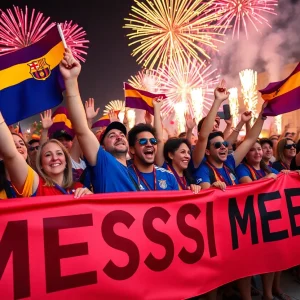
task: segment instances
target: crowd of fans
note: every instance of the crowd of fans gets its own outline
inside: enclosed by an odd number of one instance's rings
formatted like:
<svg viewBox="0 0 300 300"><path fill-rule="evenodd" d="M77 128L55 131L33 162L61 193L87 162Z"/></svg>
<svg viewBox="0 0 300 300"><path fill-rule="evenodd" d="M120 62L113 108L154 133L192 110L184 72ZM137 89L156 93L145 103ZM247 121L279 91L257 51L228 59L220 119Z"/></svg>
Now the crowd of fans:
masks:
<svg viewBox="0 0 300 300"><path fill-rule="evenodd" d="M62 127L52 131L55 121L50 110L41 115L43 130L41 137L25 141L21 134L12 133L0 112L0 199L54 195L73 194L75 198L94 193L129 192L184 190L196 193L209 188L217 188L225 191L228 186L269 178L275 179L280 172L284 173L300 169L300 146L297 133L284 132L281 136L273 135L268 138L258 139L265 120L262 110L251 128L252 113L247 111L241 114L240 123L233 129L229 120L224 132L219 131L220 120L217 116L218 109L229 96L227 89L222 84L214 90L214 101L206 117L201 120L198 125L190 118L187 119L187 132L182 133L177 137L170 137L164 141L161 117L162 98L153 99L154 113L153 122L148 120L129 129L126 114L122 123L111 113L111 124L95 133L90 129L99 110L94 108L94 100L90 99L83 104L81 99L77 80L81 70L81 66L67 49L59 68L65 82L67 111L60 114ZM263 299L289 299L288 295L283 292L280 286L280 272L261 275L263 287ZM241 299L250 299L256 292L251 283L251 277L238 280L222 289L223 296L229 298L233 297L233 287L237 287ZM216 299L218 290L203 295L209 299ZM247 133L243 140L239 140L239 134L245 124ZM192 132L197 125L198 136L194 136ZM295 276L299 278L300 273L296 267ZM65 129L72 128L74 135Z"/></svg>

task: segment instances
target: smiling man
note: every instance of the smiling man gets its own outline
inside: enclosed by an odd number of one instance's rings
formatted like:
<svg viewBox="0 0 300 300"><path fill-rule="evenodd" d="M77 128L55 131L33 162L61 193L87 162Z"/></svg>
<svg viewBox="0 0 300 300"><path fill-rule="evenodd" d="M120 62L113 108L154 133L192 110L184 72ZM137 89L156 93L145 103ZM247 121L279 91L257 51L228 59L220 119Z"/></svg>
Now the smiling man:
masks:
<svg viewBox="0 0 300 300"><path fill-rule="evenodd" d="M151 125L145 124L137 124L128 132L128 138L130 149L130 153L133 158L133 164L129 167L129 171L132 177L141 191L168 190L177 190L179 189L177 181L172 173L162 168L160 168L154 165L155 156L157 152L157 141L155 137L155 129Z"/></svg>

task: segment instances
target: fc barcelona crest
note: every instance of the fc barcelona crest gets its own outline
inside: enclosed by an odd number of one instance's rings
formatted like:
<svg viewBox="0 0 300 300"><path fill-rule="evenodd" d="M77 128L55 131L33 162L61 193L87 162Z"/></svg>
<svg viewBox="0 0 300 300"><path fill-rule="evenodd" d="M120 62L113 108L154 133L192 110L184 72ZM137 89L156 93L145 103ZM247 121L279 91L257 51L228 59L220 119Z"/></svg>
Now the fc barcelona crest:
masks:
<svg viewBox="0 0 300 300"><path fill-rule="evenodd" d="M167 188L167 185L166 180L159 180L158 179L160 188L165 189Z"/></svg>
<svg viewBox="0 0 300 300"><path fill-rule="evenodd" d="M46 59L44 58L38 60L30 62L28 65L30 68L30 73L34 79L39 80L43 80L47 79L50 75L51 74L50 65L46 63Z"/></svg>

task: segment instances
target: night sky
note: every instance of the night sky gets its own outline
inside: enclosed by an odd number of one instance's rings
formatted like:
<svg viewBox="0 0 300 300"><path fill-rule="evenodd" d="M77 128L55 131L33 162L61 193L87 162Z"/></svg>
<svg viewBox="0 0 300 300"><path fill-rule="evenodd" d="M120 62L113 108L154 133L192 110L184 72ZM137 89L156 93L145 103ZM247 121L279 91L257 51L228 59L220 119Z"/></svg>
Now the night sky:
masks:
<svg viewBox="0 0 300 300"><path fill-rule="evenodd" d="M141 68L130 54L132 49L128 47L128 40L126 34L129 32L121 27L125 24L124 18L128 17L133 0L105 0L101 1L97 0L80 1L62 0L43 1L39 0L23 1L1 0L0 7L2 9L12 8L12 4L24 8L26 4L30 9L34 8L39 11L43 12L45 16L50 16L53 21L62 22L66 20L72 20L84 28L87 33L87 39L90 41L86 63L83 64L82 70L79 81L83 101L89 97L94 97L96 101L97 105L101 107L101 111L110 100L118 99L123 100L123 82L128 80L131 75L135 75ZM289 0L294 3L300 2L297 0ZM76 1L79 5L75 5ZM279 0L285 2L286 0Z"/></svg>

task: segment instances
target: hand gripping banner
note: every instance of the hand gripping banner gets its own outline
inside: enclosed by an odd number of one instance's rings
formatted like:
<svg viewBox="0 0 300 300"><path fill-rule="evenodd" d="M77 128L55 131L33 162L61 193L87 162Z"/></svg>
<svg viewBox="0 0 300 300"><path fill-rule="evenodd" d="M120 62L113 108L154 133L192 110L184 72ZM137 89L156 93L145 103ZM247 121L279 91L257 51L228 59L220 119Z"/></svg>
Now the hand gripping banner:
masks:
<svg viewBox="0 0 300 300"><path fill-rule="evenodd" d="M215 189L210 189L195 195L189 191L171 192L142 192L99 194L77 199L72 196L28 198L29 199L0 200L0 291L1 299L73 299L183 299L202 294L234 280L247 276L286 269L300 264L300 176L295 173L288 175L279 175L277 180L270 179L229 187L225 192Z"/></svg>

